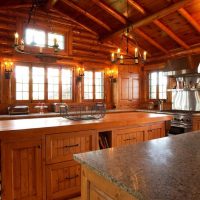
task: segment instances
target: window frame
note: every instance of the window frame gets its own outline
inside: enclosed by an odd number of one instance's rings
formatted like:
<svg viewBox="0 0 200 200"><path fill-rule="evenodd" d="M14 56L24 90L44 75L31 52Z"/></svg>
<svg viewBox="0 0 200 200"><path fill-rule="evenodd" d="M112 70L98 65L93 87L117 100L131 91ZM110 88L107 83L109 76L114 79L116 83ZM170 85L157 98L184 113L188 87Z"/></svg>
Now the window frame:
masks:
<svg viewBox="0 0 200 200"><path fill-rule="evenodd" d="M20 62L16 62L14 66L14 74L12 82L13 85L12 92L13 99L15 103L50 103L54 102L57 103L61 102L66 103L70 103L74 101L74 90L75 86L74 69L75 66L69 65L62 66L59 64L60 65L51 64L33 63ZM29 67L29 100L16 100L16 84L15 67L18 66L25 66ZM34 67L43 67L44 69L44 100L33 100L33 87L32 72L32 68ZM51 99L53 100L48 99L48 68L58 68L59 72L59 92L58 90L59 99ZM61 73L62 69L70 69L72 73L72 99L62 99L62 87Z"/></svg>
<svg viewBox="0 0 200 200"><path fill-rule="evenodd" d="M167 92L168 80L167 78L166 91L166 99L163 99L159 98L160 91L159 90L159 86L162 85L158 83L160 83L159 80L159 73L164 71L160 70L159 71L157 70L153 70L155 71L150 71L148 74L148 95L147 95L149 100L155 101L158 100L167 100ZM154 99L150 98L150 74L155 72L157 74L157 78L156 91L156 98Z"/></svg>
<svg viewBox="0 0 200 200"><path fill-rule="evenodd" d="M84 79L83 77L82 84L83 82L82 87L82 101L85 102L101 102L99 101L104 102L105 100L105 76L103 68L101 71L101 69L95 70L97 69L85 69L85 71L91 71L93 74L93 85L92 83L93 91L93 98L91 99L84 99ZM103 79L104 85L104 98L102 99L95 99L95 72L102 72L104 75L104 79L103 77L104 81Z"/></svg>

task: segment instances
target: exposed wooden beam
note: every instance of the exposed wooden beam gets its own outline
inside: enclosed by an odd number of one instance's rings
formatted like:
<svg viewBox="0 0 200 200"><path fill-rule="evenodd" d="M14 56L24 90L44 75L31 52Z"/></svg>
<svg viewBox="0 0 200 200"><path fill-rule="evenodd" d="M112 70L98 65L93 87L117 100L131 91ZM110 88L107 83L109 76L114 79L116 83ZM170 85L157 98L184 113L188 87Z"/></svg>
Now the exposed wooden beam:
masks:
<svg viewBox="0 0 200 200"><path fill-rule="evenodd" d="M159 19L165 16L170 14L171 13L176 11L180 8L191 2L191 0L181 0L176 3L172 4L172 5L157 12L149 16L148 16L141 20L137 22L133 23L129 23L128 26L124 26L118 30L110 34L104 35L106 36L101 37L101 39L105 40L109 40L108 39L123 32L125 28L130 27L135 28L139 28L137 27L143 26L150 23L151 22L157 19Z"/></svg>
<svg viewBox="0 0 200 200"><path fill-rule="evenodd" d="M93 30L83 24L76 21L75 23L79 25L88 31L94 34L94 35L98 35L98 33L97 33ZM73 21L74 21L74 19L62 12L57 10L52 10L52 11L64 16L67 17Z"/></svg>
<svg viewBox="0 0 200 200"><path fill-rule="evenodd" d="M136 29L133 31L142 37L151 44L158 49L160 49L162 52L167 53L168 53L168 51L155 41L150 37L143 32L139 29Z"/></svg>
<svg viewBox="0 0 200 200"><path fill-rule="evenodd" d="M144 15L146 14L146 12L143 7L141 7L138 3L133 0L128 0L128 3L134 8Z"/></svg>
<svg viewBox="0 0 200 200"><path fill-rule="evenodd" d="M167 27L162 23L158 20L154 20L153 22L161 29L165 32L175 41L180 45L186 49L187 49L191 48L182 40L174 33Z"/></svg>
<svg viewBox="0 0 200 200"><path fill-rule="evenodd" d="M93 2L108 13L114 17L119 21L124 24L125 24L127 23L126 18L121 15L118 13L112 8L106 4L99 0L92 0Z"/></svg>
<svg viewBox="0 0 200 200"><path fill-rule="evenodd" d="M62 2L63 2L67 5L79 12L87 17L98 24L104 28L109 31L112 31L112 29L106 24L91 14L78 6L70 1L66 0L62 0Z"/></svg>
<svg viewBox="0 0 200 200"><path fill-rule="evenodd" d="M48 0L46 4L45 8L48 10L52 9L54 6L58 1L59 0Z"/></svg>
<svg viewBox="0 0 200 200"><path fill-rule="evenodd" d="M193 26L200 34L200 24L187 12L189 11L187 11L183 8L181 8L177 11Z"/></svg>
<svg viewBox="0 0 200 200"><path fill-rule="evenodd" d="M157 19L158 20L154 20L153 23L157 25L160 29L167 33L171 38L181 46L186 49L189 49L189 46L182 40L173 32L159 20ZM132 3L137 5L133 7L135 8L143 14L145 15L147 14L145 10L137 3L135 1L131 0Z"/></svg>
<svg viewBox="0 0 200 200"><path fill-rule="evenodd" d="M170 58L177 57L181 57L187 55L195 54L199 54L200 52L200 48L199 46L197 47L192 48L185 50L184 50L177 52L168 53L168 54L164 56L160 56L154 57L148 59L148 63L155 62L163 61L168 59Z"/></svg>

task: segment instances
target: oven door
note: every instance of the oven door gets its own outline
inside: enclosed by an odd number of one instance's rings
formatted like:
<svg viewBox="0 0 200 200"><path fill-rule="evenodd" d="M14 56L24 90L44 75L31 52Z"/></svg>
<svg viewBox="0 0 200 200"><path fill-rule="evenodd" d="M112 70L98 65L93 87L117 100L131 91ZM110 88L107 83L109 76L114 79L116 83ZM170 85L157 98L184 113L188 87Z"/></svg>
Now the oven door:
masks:
<svg viewBox="0 0 200 200"><path fill-rule="evenodd" d="M168 135L175 135L184 133L192 131L192 126L191 125L179 124L174 124L172 123L168 133Z"/></svg>

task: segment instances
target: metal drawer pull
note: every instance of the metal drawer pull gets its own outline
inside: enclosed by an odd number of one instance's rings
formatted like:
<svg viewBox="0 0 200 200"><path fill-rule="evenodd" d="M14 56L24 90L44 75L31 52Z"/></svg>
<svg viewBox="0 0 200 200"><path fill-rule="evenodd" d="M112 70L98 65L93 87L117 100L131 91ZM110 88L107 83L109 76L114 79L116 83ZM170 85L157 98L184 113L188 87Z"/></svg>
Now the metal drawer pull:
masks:
<svg viewBox="0 0 200 200"><path fill-rule="evenodd" d="M64 179L69 180L74 179L80 176L78 175L76 175L71 177L67 177Z"/></svg>
<svg viewBox="0 0 200 200"><path fill-rule="evenodd" d="M79 146L79 144L72 144L74 145L68 145L62 147L64 148L69 148Z"/></svg>
<svg viewBox="0 0 200 200"><path fill-rule="evenodd" d="M131 138L133 139L128 138L130 139L124 139L124 141L136 140L136 138Z"/></svg>

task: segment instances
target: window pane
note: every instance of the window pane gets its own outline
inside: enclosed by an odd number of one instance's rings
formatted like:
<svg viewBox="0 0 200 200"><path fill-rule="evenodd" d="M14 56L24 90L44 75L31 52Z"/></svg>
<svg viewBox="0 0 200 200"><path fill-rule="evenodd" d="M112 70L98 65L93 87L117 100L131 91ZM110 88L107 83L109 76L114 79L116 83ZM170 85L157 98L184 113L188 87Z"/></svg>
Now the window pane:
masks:
<svg viewBox="0 0 200 200"><path fill-rule="evenodd" d="M153 72L149 74L149 98L152 99L156 99L157 87L157 72Z"/></svg>
<svg viewBox="0 0 200 200"><path fill-rule="evenodd" d="M95 99L104 99L104 73L102 72L95 72Z"/></svg>
<svg viewBox="0 0 200 200"><path fill-rule="evenodd" d="M70 69L62 69L62 99L69 100L73 99L72 98L72 70Z"/></svg>
<svg viewBox="0 0 200 200"><path fill-rule="evenodd" d="M40 30L32 29L28 28L27 30L26 28L25 35L25 43L28 45L34 46L45 47L45 32Z"/></svg>
<svg viewBox="0 0 200 200"><path fill-rule="evenodd" d="M166 99L167 97L166 93L167 95L167 77L163 75L165 74L163 72L159 72L159 78L158 76L159 80L158 79L159 83L159 99Z"/></svg>
<svg viewBox="0 0 200 200"><path fill-rule="evenodd" d="M16 100L29 100L29 67L25 66L16 66L15 69L16 85Z"/></svg>
<svg viewBox="0 0 200 200"><path fill-rule="evenodd" d="M55 100L59 99L59 69L55 68L48 68L48 99L53 100Z"/></svg>
<svg viewBox="0 0 200 200"><path fill-rule="evenodd" d="M48 44L49 46L53 46L54 44L54 39L56 39L59 46L59 50L60 49L64 50L64 36L59 34L52 33L48 33Z"/></svg>
<svg viewBox="0 0 200 200"><path fill-rule="evenodd" d="M84 99L93 99L93 72L91 71L85 71L84 74Z"/></svg>
<svg viewBox="0 0 200 200"><path fill-rule="evenodd" d="M32 70L32 84L33 92L32 96L33 100L44 100L44 79L45 75L44 68L42 67L33 67Z"/></svg>

